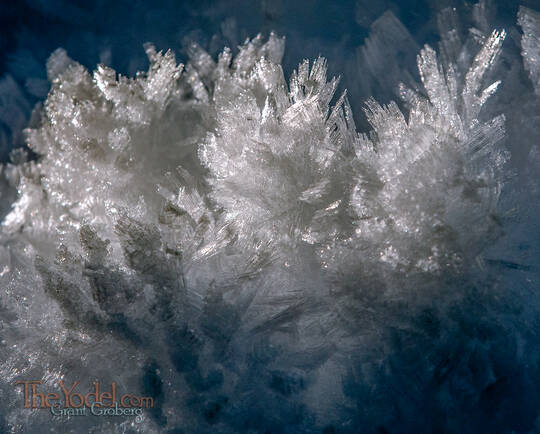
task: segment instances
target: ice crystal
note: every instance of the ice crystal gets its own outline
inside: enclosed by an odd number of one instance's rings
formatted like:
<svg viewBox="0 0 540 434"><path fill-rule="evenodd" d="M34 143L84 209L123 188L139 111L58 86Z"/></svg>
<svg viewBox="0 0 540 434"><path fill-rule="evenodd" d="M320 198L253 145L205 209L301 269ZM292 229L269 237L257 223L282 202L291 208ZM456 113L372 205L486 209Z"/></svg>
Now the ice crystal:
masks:
<svg viewBox="0 0 540 434"><path fill-rule="evenodd" d="M19 192L2 225L0 252L1 311L5 319L1 373L3 395L17 378L33 376L53 385L57 379L102 378L155 397L159 405L132 428L147 433L183 428L188 432L286 431L305 432L333 427L345 431L398 429L403 418L413 432L416 423L432 423L433 430L468 428L469 414L436 420L425 414L411 422L410 413L418 410L402 392L429 397L435 415L448 411L447 397L489 413L490 388L500 378L495 363L487 373L478 367L505 341L487 338L498 321L490 316L502 297L498 286L489 294L488 283L470 276L484 273L486 250L502 235L500 197L507 179L508 151L503 148L505 116L484 109L502 81L493 78L506 34L473 29L463 44L454 29L442 28L441 55L426 45L417 56L420 84L407 74L400 86L401 106L368 100L364 108L371 131L358 133L345 91L336 95L339 79L328 79L325 59L301 62L287 81L281 66L285 40L273 34L245 41L235 56L225 48L216 60L195 42L189 44L187 65L178 65L172 52L157 52L152 44L144 45L151 67L129 79L102 64L91 74L59 48L48 60L47 73L52 85L37 127L27 129L27 142L39 159L27 161L22 153L3 169L5 180ZM537 86L538 22L535 13L521 9L524 65ZM6 403L5 421L19 429L38 430L44 415L24 412L17 403ZM376 73L385 67L373 57L378 39L374 36L362 52ZM405 35L397 19L387 13L383 18ZM95 421L84 420L70 430L89 429ZM102 431L112 431L116 421L103 419ZM464 307L482 317L483 324L475 323ZM475 336L469 343L455 338L465 332ZM391 401L399 415L386 411Z"/></svg>
<svg viewBox="0 0 540 434"><path fill-rule="evenodd" d="M540 14L533 10L521 6L518 16L518 22L523 30L522 43L522 52L525 68L528 72L531 80L533 83L536 93L540 93L540 69L539 65L540 59Z"/></svg>

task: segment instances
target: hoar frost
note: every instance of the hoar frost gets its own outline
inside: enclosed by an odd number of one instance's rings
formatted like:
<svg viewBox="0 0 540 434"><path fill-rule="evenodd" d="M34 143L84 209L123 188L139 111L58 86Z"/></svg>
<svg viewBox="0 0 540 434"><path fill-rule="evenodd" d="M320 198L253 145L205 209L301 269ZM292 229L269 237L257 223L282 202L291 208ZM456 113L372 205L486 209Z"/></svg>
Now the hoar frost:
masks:
<svg viewBox="0 0 540 434"><path fill-rule="evenodd" d="M461 317L460 305L492 302L483 285L470 278L476 267L482 268L483 251L502 234L498 202L507 174L508 153L503 147L505 116L482 116L483 110L501 82L489 79L506 35L504 31L483 35L476 29L468 43L457 44L450 31L442 42L444 57L426 45L417 57L421 85L400 85L402 110L393 102L383 107L371 98L364 106L371 131L358 134L346 93L336 95L339 79L327 79L325 59L302 62L287 81L280 64L285 41L272 33L266 42L259 36L245 42L234 57L228 48L215 60L194 42L189 48L190 62L178 65L172 52L161 53L146 44L150 69L129 79L102 65L91 74L60 49L51 55L46 69L53 85L42 110L39 127L27 130L28 145L40 158L4 167L6 177L19 195L2 224L0 280L4 289L0 304L7 317L1 372L4 397L16 378L33 376L53 385L60 378L111 380L153 396L160 405L132 428L147 433L182 427L192 432L236 432L262 429L308 432L315 427L355 432L356 428L399 427L400 417L407 417L407 397L396 398L399 417L388 411L392 382L403 391L417 386L438 412L446 412L448 395L468 404L497 378L495 373L468 375L491 353L479 343L467 367L452 367L444 348L463 330L473 326ZM536 86L538 61L527 55L538 51L538 16L524 9L520 14L525 66ZM26 413L13 401L6 404L5 421L22 429L44 423L41 415ZM408 360L407 339L411 348L423 348L425 357L413 360L410 369L429 380L413 380L395 365L397 355ZM101 420L105 430L113 430L114 421ZM463 394L448 378L461 382ZM457 343L452 351L468 351ZM438 382L440 393L428 385ZM77 421L90 427L96 421ZM479 51L470 50L481 39Z"/></svg>

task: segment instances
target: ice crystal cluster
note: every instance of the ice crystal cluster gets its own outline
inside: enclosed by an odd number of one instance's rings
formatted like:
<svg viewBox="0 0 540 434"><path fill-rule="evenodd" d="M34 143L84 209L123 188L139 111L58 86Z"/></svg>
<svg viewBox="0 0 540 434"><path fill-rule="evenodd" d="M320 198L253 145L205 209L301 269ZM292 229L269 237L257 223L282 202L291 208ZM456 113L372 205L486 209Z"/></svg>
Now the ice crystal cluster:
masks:
<svg viewBox="0 0 540 434"><path fill-rule="evenodd" d="M146 411L143 420L104 418L57 419L53 422L69 432L429 432L533 432L540 409L540 350L534 330L538 323L534 277L511 274L532 270L505 254L511 249L508 234L527 239L520 224L510 222L519 207L535 212L538 188L533 179L540 163L539 148L531 144L519 174L513 165L514 149L520 141L516 112L526 113L510 95L520 70L538 93L540 76L540 14L522 7L518 18L524 37L514 28L510 38L521 46L522 56L504 53L505 31L487 32L480 24L462 37L443 18L439 54L427 44L417 56L419 82L404 72L398 100L383 106L370 98L364 105L370 131L358 132L346 93L338 90L339 79L327 77L325 59L304 60L287 80L280 65L286 41L274 34L247 40L234 55L226 47L216 60L194 42L189 47L187 65L178 64L171 51L159 52L150 43L144 46L150 62L149 70L130 79L101 64L92 74L58 48L46 64L51 91L26 134L28 146L39 158L27 160L24 152L13 153L13 162L2 168L6 184L17 190L17 198L3 219L0 236L1 398L0 428L10 432L35 432L51 424L51 413L22 409L22 390L11 400L17 379L43 379L45 387L56 387L58 379L88 385L96 379L157 400L154 409ZM525 189L513 189L513 179L529 176ZM535 96L528 92L528 107L539 107ZM526 122L535 123L538 115L527 113Z"/></svg>

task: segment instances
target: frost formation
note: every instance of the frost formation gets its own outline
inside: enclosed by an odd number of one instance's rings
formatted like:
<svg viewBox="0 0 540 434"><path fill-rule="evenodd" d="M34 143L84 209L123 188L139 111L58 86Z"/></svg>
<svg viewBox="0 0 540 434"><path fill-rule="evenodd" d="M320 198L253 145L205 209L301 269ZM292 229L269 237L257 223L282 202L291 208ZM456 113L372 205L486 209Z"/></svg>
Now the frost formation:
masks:
<svg viewBox="0 0 540 434"><path fill-rule="evenodd" d="M91 376L155 398L158 404L141 423L129 422L129 428L138 432L261 432L349 432L394 431L404 426L411 432L427 424L436 429L475 433L475 422L501 424L492 414L506 394L490 392L506 374L497 348L508 343L497 333L499 301L509 297L487 266L506 263L491 258L489 250L503 235L507 211L499 202L509 178L510 151L505 147L505 115L486 108L505 77L495 77L506 32L473 30L462 44L452 31L442 32L441 55L426 45L417 57L420 82L400 85L401 102L381 105L371 98L364 107L371 131L358 133L346 93L336 94L339 80L326 78L326 60L303 61L287 81L280 64L286 43L275 34L246 41L234 55L226 48L216 61L194 42L186 66L148 44L149 70L129 79L102 65L91 74L59 48L48 60L47 72L52 84L37 127L26 130L28 145L40 158L27 162L24 155L3 168L5 178L19 193L1 225L0 311L4 319L0 393L7 396L17 378L42 378L52 387L58 379L85 381ZM540 23L537 12L521 9L523 64L538 92ZM16 430L38 429L51 415L25 412L18 402L7 402L1 423ZM526 320L518 312L505 321L504 328L518 328ZM74 432L97 422L86 419L65 427ZM115 420L100 420L103 432L118 430ZM521 388L529 387L529 380L511 377ZM419 397L432 407L420 412ZM524 336L522 345L527 349L533 342Z"/></svg>

